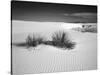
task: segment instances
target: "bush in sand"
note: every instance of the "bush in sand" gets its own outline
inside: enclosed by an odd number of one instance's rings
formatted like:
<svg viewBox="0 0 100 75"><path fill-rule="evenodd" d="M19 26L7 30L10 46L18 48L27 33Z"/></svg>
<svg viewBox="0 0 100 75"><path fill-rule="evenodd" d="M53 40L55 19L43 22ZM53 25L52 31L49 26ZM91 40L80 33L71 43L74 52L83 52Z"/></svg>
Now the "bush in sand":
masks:
<svg viewBox="0 0 100 75"><path fill-rule="evenodd" d="M64 49L73 49L75 46L75 42L72 42L70 38L69 40L69 36L67 32L62 31L58 31L54 32L51 38L52 38L51 42L50 40L44 40L45 38L38 35L33 34L33 36L29 36L29 34L26 40L26 46L29 47L35 47L40 44L50 45L53 46Z"/></svg>
<svg viewBox="0 0 100 75"><path fill-rule="evenodd" d="M75 46L75 42L72 42L70 38L69 40L69 36L67 32L61 31L57 31L53 33L55 34L52 35L52 45L60 48L67 49L73 49Z"/></svg>
<svg viewBox="0 0 100 75"><path fill-rule="evenodd" d="M36 47L38 45L43 43L44 39L45 38L38 35L33 33L33 35L31 37L29 34L26 40L26 43L27 47Z"/></svg>

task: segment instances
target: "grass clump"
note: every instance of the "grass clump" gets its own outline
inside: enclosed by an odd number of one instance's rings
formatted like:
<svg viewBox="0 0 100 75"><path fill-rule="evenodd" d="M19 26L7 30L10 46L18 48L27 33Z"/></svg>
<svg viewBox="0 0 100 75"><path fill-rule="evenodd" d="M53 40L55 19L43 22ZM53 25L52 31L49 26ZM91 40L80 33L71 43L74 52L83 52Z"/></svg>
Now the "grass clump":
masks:
<svg viewBox="0 0 100 75"><path fill-rule="evenodd" d="M70 38L69 40L69 36L67 32L61 31L57 31L53 33L55 34L52 35L52 45L60 48L69 49L73 49L75 46L75 42L72 42Z"/></svg>
<svg viewBox="0 0 100 75"><path fill-rule="evenodd" d="M26 40L26 44L28 47L33 46L31 47L36 47L37 45L42 44L42 43L44 40L45 39L37 34L32 33L34 34L31 36L29 34Z"/></svg>
<svg viewBox="0 0 100 75"><path fill-rule="evenodd" d="M17 44L17 46L25 46L29 48L30 47L34 47L34 48L39 45L41 44L54 46L55 47L65 49L73 49L75 46L75 42L72 42L70 38L69 39L69 34L67 32L63 31L56 31L56 33L55 31L51 37L51 40L47 40L43 37L38 34L34 34L33 32L32 36L30 35L27 36L26 41L27 42L23 43Z"/></svg>

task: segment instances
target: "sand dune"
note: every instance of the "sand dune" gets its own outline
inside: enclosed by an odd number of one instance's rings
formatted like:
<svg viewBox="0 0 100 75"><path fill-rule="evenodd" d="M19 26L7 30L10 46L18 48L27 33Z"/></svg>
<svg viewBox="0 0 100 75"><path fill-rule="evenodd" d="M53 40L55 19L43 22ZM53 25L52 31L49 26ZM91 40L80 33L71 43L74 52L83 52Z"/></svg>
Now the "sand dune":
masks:
<svg viewBox="0 0 100 75"><path fill-rule="evenodd" d="M53 32L57 30L63 30L67 31L70 35L71 39L77 43L75 48L71 50L62 50L55 47L44 45L39 45L37 48L37 50L32 49L34 48L30 48L20 47L12 46L12 54L13 58L12 61L13 69L12 69L14 74L16 75L21 74L29 74L36 73L53 72L72 71L89 70L93 70L97 68L97 34L95 33L83 33L71 30L64 29L64 28L60 26L65 23L51 23L45 22L47 23L30 22L32 23L28 22L13 21L13 33L12 38L13 38L12 42L21 42L26 40L24 39L28 36L27 35L33 32L37 32L42 34L43 35L47 37L50 37L52 33Z"/></svg>

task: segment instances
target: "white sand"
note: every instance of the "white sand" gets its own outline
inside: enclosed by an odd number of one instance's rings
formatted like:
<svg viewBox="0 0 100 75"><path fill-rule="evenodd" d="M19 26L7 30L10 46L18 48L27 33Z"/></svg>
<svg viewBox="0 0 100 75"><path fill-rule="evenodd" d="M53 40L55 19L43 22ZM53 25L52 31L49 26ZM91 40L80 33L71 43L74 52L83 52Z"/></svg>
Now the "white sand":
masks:
<svg viewBox="0 0 100 75"><path fill-rule="evenodd" d="M65 31L69 32L70 36L72 37L71 39L77 43L75 48L74 49L69 51L67 50L63 50L50 46L41 45L36 48L40 48L36 50L35 50L32 48L29 49L21 47L17 47L13 46L12 50L13 54L12 53L13 57L12 64L13 69L12 69L14 74L16 75L23 74L41 73L48 72L61 72L72 71L89 70L93 70L97 68L97 34L95 33L83 33L75 31L69 30L65 30ZM20 42L25 41L25 39L29 33L36 32L38 32L42 34L47 37L50 37L52 33L53 32L60 29L60 30L64 30L61 26L64 23L44 22L46 23L36 22L31 22L17 21L13 21L13 42Z"/></svg>

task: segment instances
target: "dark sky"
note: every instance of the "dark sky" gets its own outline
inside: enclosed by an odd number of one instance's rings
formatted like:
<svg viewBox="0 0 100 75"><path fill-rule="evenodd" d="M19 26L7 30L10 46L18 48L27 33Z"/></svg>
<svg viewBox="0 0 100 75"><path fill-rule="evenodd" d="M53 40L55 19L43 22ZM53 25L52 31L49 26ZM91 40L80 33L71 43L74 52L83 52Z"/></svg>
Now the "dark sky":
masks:
<svg viewBox="0 0 100 75"><path fill-rule="evenodd" d="M91 22L96 23L97 21L97 6L81 5L65 4L49 3L37 2L33 2L17 1L12 1L11 5L12 13L12 20L19 20L30 21L34 21L49 22L76 22L74 23L81 22L89 22L89 23Z"/></svg>

